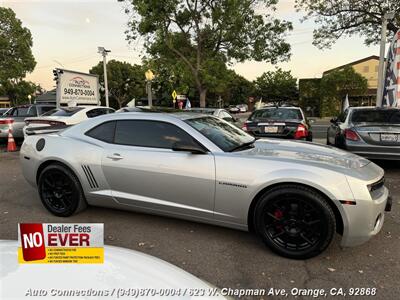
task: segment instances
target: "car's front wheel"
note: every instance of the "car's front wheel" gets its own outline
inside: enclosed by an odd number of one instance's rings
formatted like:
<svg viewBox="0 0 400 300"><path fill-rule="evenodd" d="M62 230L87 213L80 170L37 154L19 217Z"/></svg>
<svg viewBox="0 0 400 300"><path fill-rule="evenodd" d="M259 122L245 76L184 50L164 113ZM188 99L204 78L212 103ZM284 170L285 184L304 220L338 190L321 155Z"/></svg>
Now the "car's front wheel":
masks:
<svg viewBox="0 0 400 300"><path fill-rule="evenodd" d="M254 212L254 224L257 232L268 246L275 252L283 256L296 259L306 259L317 255L324 251L332 241L336 228L335 216L333 210L322 195L307 187L296 185L283 185L275 187L268 191L259 199Z"/></svg>
<svg viewBox="0 0 400 300"><path fill-rule="evenodd" d="M44 169L39 176L38 185L38 189L41 200L46 209L56 216L66 217L84 209L87 205L82 190L81 186L77 178L70 169L60 164L51 164Z"/></svg>

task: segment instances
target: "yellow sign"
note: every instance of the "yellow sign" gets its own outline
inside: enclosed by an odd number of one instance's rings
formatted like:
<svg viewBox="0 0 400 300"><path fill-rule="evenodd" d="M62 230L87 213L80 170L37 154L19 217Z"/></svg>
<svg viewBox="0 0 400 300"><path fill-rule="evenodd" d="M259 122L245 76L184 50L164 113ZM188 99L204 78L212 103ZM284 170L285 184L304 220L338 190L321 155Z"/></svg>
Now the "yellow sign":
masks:
<svg viewBox="0 0 400 300"><path fill-rule="evenodd" d="M176 97L177 97L177 94L175 90L172 92L173 101L175 101Z"/></svg>

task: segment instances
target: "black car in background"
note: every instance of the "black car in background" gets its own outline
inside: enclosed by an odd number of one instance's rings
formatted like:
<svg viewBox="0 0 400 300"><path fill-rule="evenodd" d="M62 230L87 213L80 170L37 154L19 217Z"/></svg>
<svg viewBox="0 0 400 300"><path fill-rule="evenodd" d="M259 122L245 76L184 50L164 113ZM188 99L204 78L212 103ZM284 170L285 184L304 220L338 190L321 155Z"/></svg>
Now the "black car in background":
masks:
<svg viewBox="0 0 400 300"><path fill-rule="evenodd" d="M400 108L354 107L347 108L339 117L331 119L331 124L327 131L327 144L341 148L371 159L377 159L400 160Z"/></svg>
<svg viewBox="0 0 400 300"><path fill-rule="evenodd" d="M310 123L309 123L300 107L290 106L272 106L255 110L244 124L242 128L243 130L256 137L267 137L302 140L312 141L312 133Z"/></svg>

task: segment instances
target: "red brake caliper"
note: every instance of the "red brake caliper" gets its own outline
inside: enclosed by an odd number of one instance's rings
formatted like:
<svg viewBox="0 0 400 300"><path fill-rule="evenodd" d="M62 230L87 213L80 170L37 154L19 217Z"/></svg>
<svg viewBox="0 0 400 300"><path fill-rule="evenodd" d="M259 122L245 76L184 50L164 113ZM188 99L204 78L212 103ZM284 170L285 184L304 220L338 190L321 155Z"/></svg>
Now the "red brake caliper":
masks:
<svg viewBox="0 0 400 300"><path fill-rule="evenodd" d="M274 213L275 219L276 217L279 221L283 216L283 212L281 210L277 209ZM282 225L276 225L276 227L278 230L282 230Z"/></svg>

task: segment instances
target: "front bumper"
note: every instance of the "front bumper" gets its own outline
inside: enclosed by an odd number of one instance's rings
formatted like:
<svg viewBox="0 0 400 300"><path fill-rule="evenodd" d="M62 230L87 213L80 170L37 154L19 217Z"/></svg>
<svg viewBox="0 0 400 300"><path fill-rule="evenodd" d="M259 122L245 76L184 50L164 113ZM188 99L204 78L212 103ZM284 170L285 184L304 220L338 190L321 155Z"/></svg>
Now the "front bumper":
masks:
<svg viewBox="0 0 400 300"><path fill-rule="evenodd" d="M356 205L343 205L344 214L345 218L344 222L345 224L343 233L343 237L341 242L341 246L346 247L351 247L360 245L366 242L374 236L378 234L383 227L385 211L391 211L392 199L386 186L384 192L378 199L370 200L356 200Z"/></svg>

